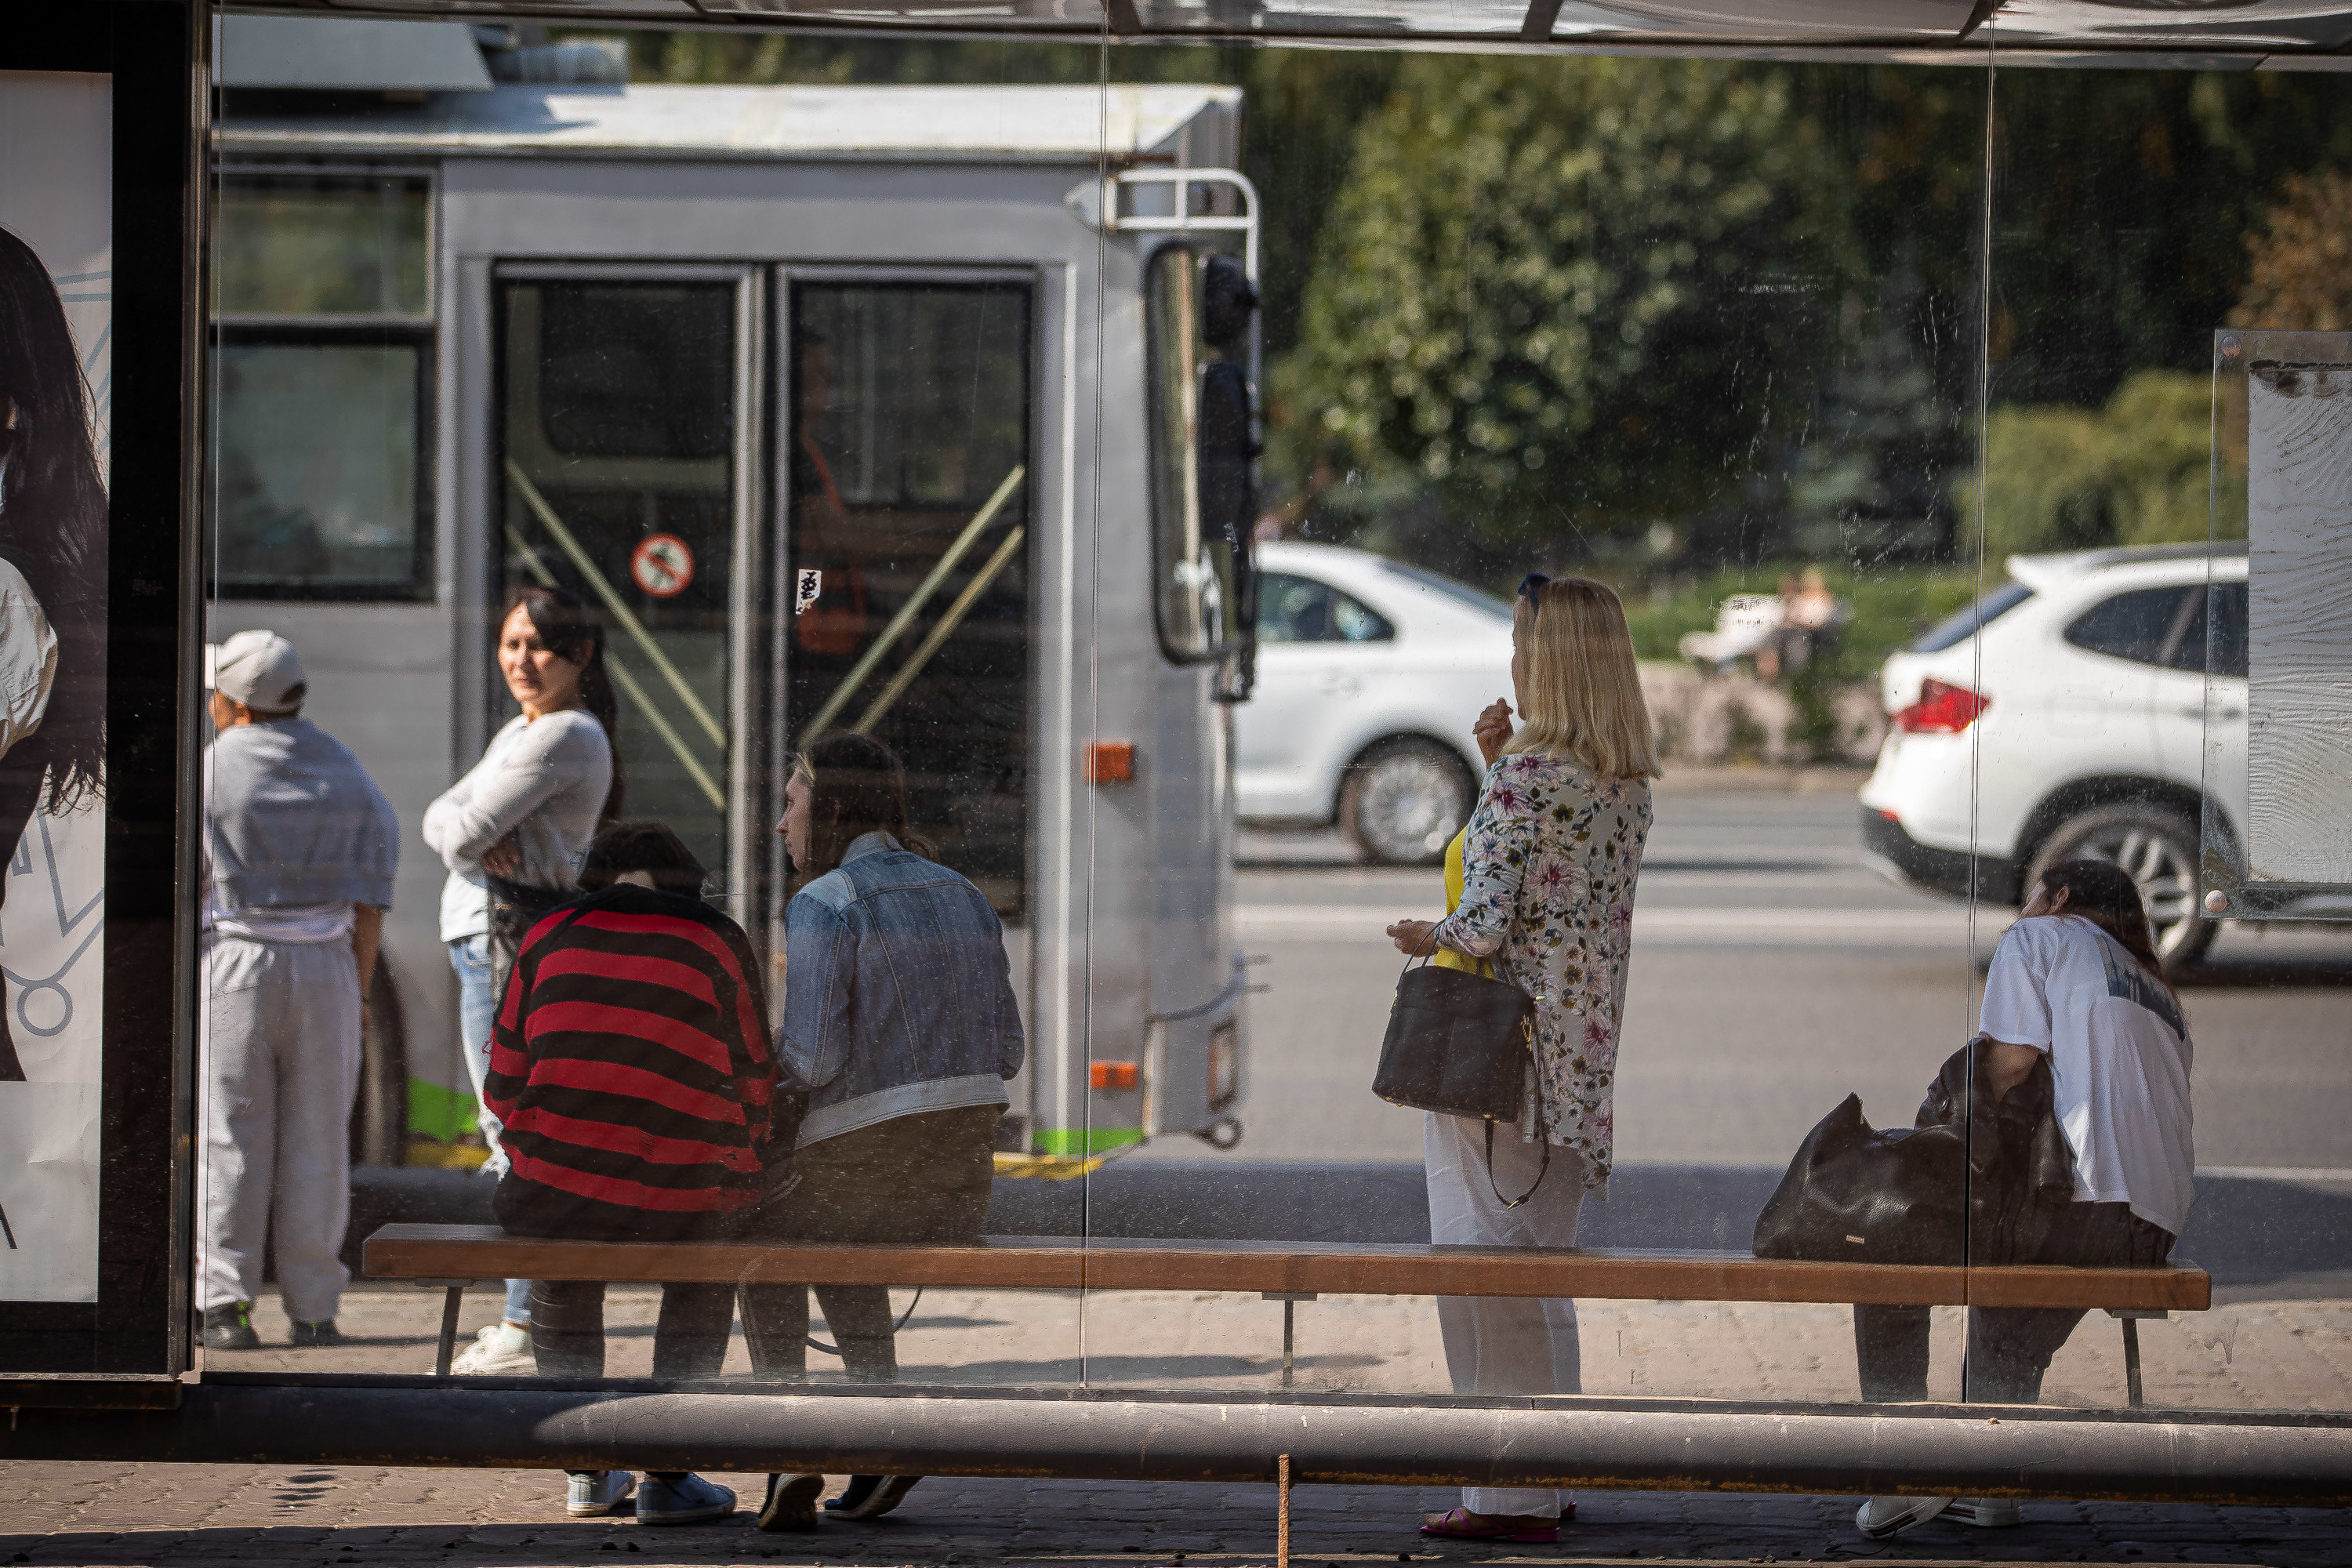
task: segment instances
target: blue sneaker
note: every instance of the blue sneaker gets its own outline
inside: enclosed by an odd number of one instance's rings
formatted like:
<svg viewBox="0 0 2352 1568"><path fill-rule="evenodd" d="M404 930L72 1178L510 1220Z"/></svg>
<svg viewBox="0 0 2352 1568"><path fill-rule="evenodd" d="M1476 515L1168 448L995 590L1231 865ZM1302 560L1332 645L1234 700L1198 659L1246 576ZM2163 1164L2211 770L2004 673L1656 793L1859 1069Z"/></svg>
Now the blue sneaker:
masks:
<svg viewBox="0 0 2352 1568"><path fill-rule="evenodd" d="M636 1521L642 1525L684 1524L725 1519L736 1511L737 1497L731 1489L710 1483L690 1474L672 1483L648 1474L636 1497Z"/></svg>
<svg viewBox="0 0 2352 1568"><path fill-rule="evenodd" d="M566 1515L572 1518L604 1517L619 1511L634 1491L634 1479L627 1470L605 1470L571 1473L567 1490Z"/></svg>

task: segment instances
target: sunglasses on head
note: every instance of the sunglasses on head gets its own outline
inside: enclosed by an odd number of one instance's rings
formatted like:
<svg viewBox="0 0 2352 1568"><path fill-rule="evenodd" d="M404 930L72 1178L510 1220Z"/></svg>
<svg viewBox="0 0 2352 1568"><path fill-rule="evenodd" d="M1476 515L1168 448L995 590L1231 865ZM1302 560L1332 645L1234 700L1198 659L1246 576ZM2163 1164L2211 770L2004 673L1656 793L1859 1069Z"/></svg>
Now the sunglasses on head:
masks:
<svg viewBox="0 0 2352 1568"><path fill-rule="evenodd" d="M1532 610L1540 610L1540 591L1552 580L1542 573L1530 573L1522 579L1517 591L1517 596L1528 600Z"/></svg>

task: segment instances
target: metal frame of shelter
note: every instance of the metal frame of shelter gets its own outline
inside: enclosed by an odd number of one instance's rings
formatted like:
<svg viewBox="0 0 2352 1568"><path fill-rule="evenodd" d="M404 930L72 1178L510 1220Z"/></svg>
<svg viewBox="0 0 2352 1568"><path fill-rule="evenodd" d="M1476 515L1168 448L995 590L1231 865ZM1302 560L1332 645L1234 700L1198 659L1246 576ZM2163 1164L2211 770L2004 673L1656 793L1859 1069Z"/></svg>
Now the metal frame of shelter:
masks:
<svg viewBox="0 0 2352 1568"><path fill-rule="evenodd" d="M187 1373L191 1116L195 1001L193 837L178 811L194 799L202 603L205 202L212 9L198 0L79 0L13 9L0 67L112 74L116 289L106 964L105 1033L100 1289L94 1305L0 1308L0 1458L796 1469L1173 1479L1710 1488L2344 1503L2352 1500L2352 1415L2009 1410L1990 1421L1983 1406L1822 1407L1559 1397L1507 1399L1274 1394L1247 1398L1103 1392L839 1388L743 1395L653 1384ZM1703 53L1783 58L2130 66L2147 68L2352 68L2352 5L2262 0L2223 10L2025 0L1613 0L1606 15L1578 1L1304 0L1278 14L1251 0L1026 0L981 8L955 0L615 0L601 5L413 0L350 5L287 0L236 7L262 14L912 32L1067 40L1287 43L1392 48Z"/></svg>

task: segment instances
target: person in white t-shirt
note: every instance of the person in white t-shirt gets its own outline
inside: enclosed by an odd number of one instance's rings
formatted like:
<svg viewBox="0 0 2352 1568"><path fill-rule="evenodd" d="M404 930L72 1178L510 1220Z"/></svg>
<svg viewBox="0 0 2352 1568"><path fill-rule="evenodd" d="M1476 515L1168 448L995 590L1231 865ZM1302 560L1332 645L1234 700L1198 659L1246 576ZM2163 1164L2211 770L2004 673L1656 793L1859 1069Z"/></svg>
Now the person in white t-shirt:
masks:
<svg viewBox="0 0 2352 1568"><path fill-rule="evenodd" d="M2147 1268L2163 1265L2184 1225L2193 1198L2190 1036L2179 997L2163 975L2137 884L2117 865L2078 859L2050 867L1997 950L1987 978L1979 1019L1980 1080L2003 1100L2047 1059L2055 1114L2073 1160L2073 1201L2028 1208L2011 1233L1977 1247L1978 1258L2007 1263ZM1962 1395L1974 1403L2035 1404L2050 1361L2084 1314L2084 1309L1970 1309ZM1925 1400L1927 1361L1926 1309L1856 1309L1857 1356L1865 1401ZM1977 1525L2018 1523L2014 1503L1937 1498L1872 1498L1856 1520L1865 1533L1881 1538L1941 1515Z"/></svg>

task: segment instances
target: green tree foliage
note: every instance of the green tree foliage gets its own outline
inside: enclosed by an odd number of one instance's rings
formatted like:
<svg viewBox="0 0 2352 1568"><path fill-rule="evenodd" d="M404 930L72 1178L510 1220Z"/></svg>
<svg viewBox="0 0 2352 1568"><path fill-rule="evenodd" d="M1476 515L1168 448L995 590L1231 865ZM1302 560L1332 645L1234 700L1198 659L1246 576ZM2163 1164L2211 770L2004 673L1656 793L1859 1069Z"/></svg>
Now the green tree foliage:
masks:
<svg viewBox="0 0 2352 1568"><path fill-rule="evenodd" d="M1986 424L1982 518L1978 532L1989 559L2019 552L2198 541L2209 537L2211 378L2199 374L2143 369L2128 376L2102 410L2063 406L2014 406L1993 409ZM1966 517L1977 515L1978 476L1970 471L1954 487L1956 506Z"/></svg>
<svg viewBox="0 0 2352 1568"><path fill-rule="evenodd" d="M1539 539L1568 531L1625 531L1712 505L1736 486L1806 362L1807 299L1849 263L1833 166L1818 130L1795 110L1785 72L1699 60L1413 58L1404 62L1391 98L1361 128L1349 182L1334 205L1307 296L1302 341L1279 393L1300 436L1355 465L1409 469L1444 495L1450 511L1496 538Z"/></svg>
<svg viewBox="0 0 2352 1568"><path fill-rule="evenodd" d="M2247 237L2249 276L2230 325L2287 331L2343 331L2352 326L2352 175L2330 170L2315 176L2290 176L2282 185L2279 203L2269 211L2260 229Z"/></svg>

